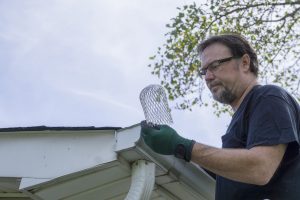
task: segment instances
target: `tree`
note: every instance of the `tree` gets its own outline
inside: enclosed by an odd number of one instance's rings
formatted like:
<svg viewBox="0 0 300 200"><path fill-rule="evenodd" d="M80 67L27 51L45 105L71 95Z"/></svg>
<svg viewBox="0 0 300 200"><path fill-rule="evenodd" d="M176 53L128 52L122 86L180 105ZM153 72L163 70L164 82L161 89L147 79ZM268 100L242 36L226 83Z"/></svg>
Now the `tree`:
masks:
<svg viewBox="0 0 300 200"><path fill-rule="evenodd" d="M233 32L242 34L252 45L257 52L258 56L260 69L259 76L263 83L273 83L284 87L289 91L300 101L300 0L287 0L283 1L273 0L255 0L251 1L243 0L239 1L229 0L211 0L210 3L202 4L198 7L195 3L178 8L178 13L176 17L171 19L171 23L167 24L168 31L165 36L167 41L160 47L155 55L151 57L152 63L148 66L152 68L152 74L157 75L161 79L161 83L167 90L169 99L176 101L176 108L181 109L191 109L195 105L203 106L212 104L215 109L215 114L220 115L221 113L230 111L229 107L218 104L217 102L209 103L203 99L204 82L198 74L198 70L201 63L197 51L198 43L211 35Z"/></svg>

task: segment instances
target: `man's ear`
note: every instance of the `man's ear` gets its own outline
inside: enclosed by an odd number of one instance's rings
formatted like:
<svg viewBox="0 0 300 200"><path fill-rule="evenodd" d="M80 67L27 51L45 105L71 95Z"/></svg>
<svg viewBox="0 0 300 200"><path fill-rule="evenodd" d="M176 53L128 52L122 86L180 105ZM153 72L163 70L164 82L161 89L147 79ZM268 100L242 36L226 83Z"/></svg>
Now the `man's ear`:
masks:
<svg viewBox="0 0 300 200"><path fill-rule="evenodd" d="M248 54L244 54L241 58L241 66L242 64L241 68L242 67L241 69L245 72L250 72L250 56Z"/></svg>

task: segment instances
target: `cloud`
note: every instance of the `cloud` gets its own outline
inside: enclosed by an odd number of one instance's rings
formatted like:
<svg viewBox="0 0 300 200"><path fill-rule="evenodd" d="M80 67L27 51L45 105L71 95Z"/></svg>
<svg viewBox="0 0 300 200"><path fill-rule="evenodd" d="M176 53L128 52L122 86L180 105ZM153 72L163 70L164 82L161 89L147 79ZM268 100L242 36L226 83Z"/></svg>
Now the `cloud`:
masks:
<svg viewBox="0 0 300 200"><path fill-rule="evenodd" d="M104 91L93 91L95 92L87 91L83 91L71 89L68 91L74 94L81 96L85 98L90 98L95 100L100 101L100 104L104 105L112 106L118 109L122 110L122 112L129 112L140 113L140 110L130 105L122 103L122 101L119 101L115 100L115 98L111 96Z"/></svg>
<svg viewBox="0 0 300 200"><path fill-rule="evenodd" d="M0 122L0 126L62 125L75 126L83 125L106 126L129 126L138 122L143 119L142 109L139 100L139 94L142 89L149 84L160 83L158 79L150 74L150 69L146 67L150 62L148 58L156 52L158 46L163 44L167 30L165 26L178 12L176 7L193 1L171 0L162 1L158 0L147 1L131 0L120 1L116 0L61 0L43 1L29 0L25 1L12 0L0 2L0 116L4 119ZM175 122L174 126L186 135L212 142L218 135L213 131L219 127L223 127L223 123L207 115L212 110L200 108L192 112L174 111Z"/></svg>

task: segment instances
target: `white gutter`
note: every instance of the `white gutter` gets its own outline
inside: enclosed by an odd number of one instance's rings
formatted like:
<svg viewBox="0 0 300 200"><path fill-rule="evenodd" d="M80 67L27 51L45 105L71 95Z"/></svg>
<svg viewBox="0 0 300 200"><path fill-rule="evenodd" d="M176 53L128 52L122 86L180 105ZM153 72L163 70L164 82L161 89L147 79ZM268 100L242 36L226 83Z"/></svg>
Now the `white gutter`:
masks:
<svg viewBox="0 0 300 200"><path fill-rule="evenodd" d="M118 154L122 156L129 161L133 161L139 159L145 159L154 162L157 167L162 170L170 176L175 178L186 185L200 195L201 195L201 199L213 200L215 192L215 180L211 177L201 168L197 165L191 162L189 163L177 158L173 156L160 155L154 152L145 144L143 140L140 136L140 124L137 124L130 127L122 129L117 131L117 140L115 150ZM128 151L135 152L135 156L128 154ZM156 184L158 181L156 179Z"/></svg>
<svg viewBox="0 0 300 200"><path fill-rule="evenodd" d="M131 185L128 193L125 199L126 200L149 200L154 186L155 180L155 165L154 163L143 160L139 160L135 162L134 162L132 166L132 176Z"/></svg>

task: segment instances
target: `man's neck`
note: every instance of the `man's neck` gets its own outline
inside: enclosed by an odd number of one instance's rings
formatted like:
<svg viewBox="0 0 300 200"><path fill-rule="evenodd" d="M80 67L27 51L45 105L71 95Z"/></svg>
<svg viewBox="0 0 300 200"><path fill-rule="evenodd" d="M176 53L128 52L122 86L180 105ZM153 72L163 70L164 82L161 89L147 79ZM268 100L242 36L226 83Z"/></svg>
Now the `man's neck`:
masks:
<svg viewBox="0 0 300 200"><path fill-rule="evenodd" d="M244 90L245 91L242 91L240 98L238 98L233 102L230 104L234 112L238 109L240 105L246 96L251 90L254 86L258 84L257 79L255 79L251 81Z"/></svg>

